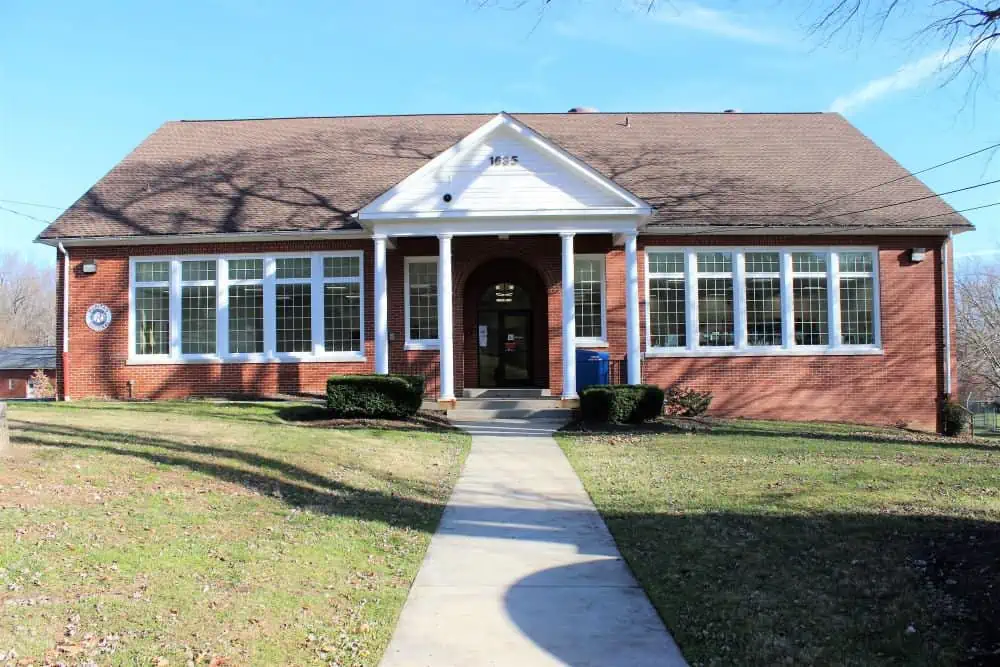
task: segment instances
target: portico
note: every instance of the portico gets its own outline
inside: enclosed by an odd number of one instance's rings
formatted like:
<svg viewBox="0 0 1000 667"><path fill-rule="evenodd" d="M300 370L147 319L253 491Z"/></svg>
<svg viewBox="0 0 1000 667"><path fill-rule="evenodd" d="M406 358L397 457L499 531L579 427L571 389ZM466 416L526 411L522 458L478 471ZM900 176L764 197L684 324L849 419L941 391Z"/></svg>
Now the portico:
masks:
<svg viewBox="0 0 1000 667"><path fill-rule="evenodd" d="M456 349L465 350L466 335L481 336L480 347L490 348L489 323L478 325L484 329L455 326L455 313L463 310L454 295L453 242L460 239L496 240L495 254L481 257L482 262L512 255L503 247L512 237L558 238L558 274L549 277L548 295L559 297L552 311L559 319L549 318L547 341L560 352L553 364L561 370L545 386L559 385L559 395L567 404L576 401L576 348L606 345L607 291L621 290L626 312L628 382L641 382L637 233L652 211L648 204L506 114L500 114L361 209L356 219L371 231L375 246L375 368L377 373L390 373L390 310L386 253L404 239L436 240L435 255L403 255L406 274L404 351L437 350L440 403L451 404L456 400ZM601 295L588 305L588 318L600 317L600 334L577 339L576 271L580 240L593 236L625 249L624 280L607 281L603 260L596 264L588 287L599 286ZM434 299L414 288L428 273L422 268L409 275L413 264L434 266L436 274ZM510 344L498 352L501 371L506 353L526 353L517 346L530 338L510 331ZM517 285L515 276L496 275L495 285ZM463 279L476 266L463 266ZM424 310L433 301L433 316ZM552 345L554 332L559 345Z"/></svg>
<svg viewBox="0 0 1000 667"><path fill-rule="evenodd" d="M641 383L638 268L634 229L614 235L564 229L542 234L519 231L512 225L506 234L463 234L450 230L431 235L393 236L382 231L374 234L374 344L376 372L384 374L400 367L389 359L401 360L403 367L421 373L437 364L438 401L453 404L463 387L526 386L548 389L568 404L576 400L576 349L581 348L608 349L607 324L609 304L624 304L625 323L635 331L625 337L628 383ZM577 293L578 257L599 267L599 302L588 305L588 318L604 325L599 335L577 337ZM411 266L418 264L432 265L432 282L435 338L421 338L409 330L420 327L415 301L421 298L417 275ZM607 248L620 257L624 250L624 264L606 268L603 256ZM518 374L505 373L495 365L517 356ZM522 335L502 326L503 321L518 322ZM402 293L389 294L391 284L405 285ZM390 320L390 313L402 313L405 321ZM417 369L418 359L433 360ZM405 271L405 276L390 274L395 270ZM437 253L426 254L432 246Z"/></svg>

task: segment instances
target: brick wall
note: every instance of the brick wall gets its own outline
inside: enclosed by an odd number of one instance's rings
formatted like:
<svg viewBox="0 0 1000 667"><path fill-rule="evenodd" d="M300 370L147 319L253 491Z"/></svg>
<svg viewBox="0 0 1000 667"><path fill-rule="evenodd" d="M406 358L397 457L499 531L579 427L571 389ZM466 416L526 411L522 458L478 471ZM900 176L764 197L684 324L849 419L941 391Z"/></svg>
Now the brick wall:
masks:
<svg viewBox="0 0 1000 667"><path fill-rule="evenodd" d="M71 249L70 353L59 363L69 368L68 381L61 389L68 397L167 398L197 394L322 392L329 374L374 371L372 243L363 240L337 241ZM306 251L364 249L366 362L314 363L127 365L128 256L149 255ZM643 361L644 380L664 385L676 382L714 391L713 411L718 414L789 419L845 420L874 423L898 423L929 429L937 427L937 404L944 387L940 260L940 238L732 237L657 238L644 236L639 239L640 255L646 245L879 245L883 356L795 356L688 358L651 358ZM453 238L455 369L456 392L477 382L475 325L465 299L475 299L491 278L475 271L491 260L502 259L494 281L522 278L505 274L518 265L533 274L518 282L536 284L536 324L536 371L555 396L562 390L560 241L558 237L512 237L506 240L489 237ZM439 364L436 350L404 350L404 256L437 255L436 238L399 239L387 255L391 371L426 374L431 395L438 392ZM609 235L576 236L576 253L606 253L608 339L611 358L622 359L626 353L624 249L613 246ZM112 308L115 320L106 332L94 333L83 323L87 307L99 301ZM908 262L909 248L928 247L928 257L918 265ZM81 262L90 259L98 260L98 274L89 276L80 273ZM642 338L645 342L645 293L640 288ZM644 285L644 262L640 261L640 285Z"/></svg>
<svg viewBox="0 0 1000 667"><path fill-rule="evenodd" d="M798 420L836 420L880 424L905 423L912 427L933 430L938 428L938 403L944 388L940 238L825 238L750 238L725 238L718 245L878 245L879 251L881 326L884 354L875 356L775 356L693 358L648 358L643 363L643 380L665 385L676 383L715 393L711 411L716 415ZM647 245L706 245L705 238L658 238L642 236L639 241L640 252ZM929 251L925 260L915 265L909 261L909 248L924 247ZM644 265L640 262L640 284L644 284ZM640 291L641 310L645 313L644 295ZM645 342L645 321L643 317L643 338Z"/></svg>

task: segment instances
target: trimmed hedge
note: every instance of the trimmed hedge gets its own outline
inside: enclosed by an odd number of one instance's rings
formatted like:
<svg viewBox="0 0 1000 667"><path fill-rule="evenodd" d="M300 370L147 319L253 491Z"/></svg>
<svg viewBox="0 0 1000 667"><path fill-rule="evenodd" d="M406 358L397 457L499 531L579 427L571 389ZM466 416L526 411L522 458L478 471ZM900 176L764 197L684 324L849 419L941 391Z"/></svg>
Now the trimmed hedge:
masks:
<svg viewBox="0 0 1000 667"><path fill-rule="evenodd" d="M655 385L595 385L584 388L580 395L580 406L582 417L588 421L610 423L639 423L657 418L663 414L664 390Z"/></svg>
<svg viewBox="0 0 1000 667"><path fill-rule="evenodd" d="M419 409L423 400L424 390L424 377L405 375L343 375L330 377L327 382L327 407L334 417L362 418L383 418L400 419L413 416Z"/></svg>

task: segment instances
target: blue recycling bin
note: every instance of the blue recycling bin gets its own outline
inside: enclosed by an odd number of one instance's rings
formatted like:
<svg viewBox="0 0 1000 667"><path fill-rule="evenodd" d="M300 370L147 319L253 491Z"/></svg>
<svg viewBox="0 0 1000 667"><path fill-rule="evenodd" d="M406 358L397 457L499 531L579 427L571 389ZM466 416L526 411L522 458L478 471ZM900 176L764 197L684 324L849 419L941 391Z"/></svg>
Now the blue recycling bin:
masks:
<svg viewBox="0 0 1000 667"><path fill-rule="evenodd" d="M576 363L577 393L587 386L596 385L609 385L609 353L605 351L578 349L576 353Z"/></svg>

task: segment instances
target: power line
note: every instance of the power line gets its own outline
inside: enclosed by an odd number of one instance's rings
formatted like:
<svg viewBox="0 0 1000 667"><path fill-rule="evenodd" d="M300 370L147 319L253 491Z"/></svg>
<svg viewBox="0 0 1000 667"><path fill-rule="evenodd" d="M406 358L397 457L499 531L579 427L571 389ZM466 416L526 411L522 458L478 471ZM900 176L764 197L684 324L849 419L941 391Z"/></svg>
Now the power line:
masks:
<svg viewBox="0 0 1000 667"><path fill-rule="evenodd" d="M12 209L0 205L0 210L6 211L13 214L35 221L46 224L51 224L51 221L40 218Z"/></svg>
<svg viewBox="0 0 1000 667"><path fill-rule="evenodd" d="M903 180L914 177L918 175L968 158L993 149L1000 147L1000 142L992 145L952 159L940 163L915 172L909 173L887 181L863 188L859 190L841 195L813 204L798 207L790 210L789 213L807 208L813 208L872 190L873 189L894 183Z"/></svg>
<svg viewBox="0 0 1000 667"><path fill-rule="evenodd" d="M893 203L852 211L816 218L806 220L806 222L817 222L834 218L868 212L926 200L960 192L967 191L995 184L1000 183L1000 179L994 180L941 193L930 194L925 196Z"/></svg>
<svg viewBox="0 0 1000 667"><path fill-rule="evenodd" d="M17 200L1 199L0 198L0 202L11 204L36 207L57 210L64 210L65 207L51 206L53 205L35 203Z"/></svg>

